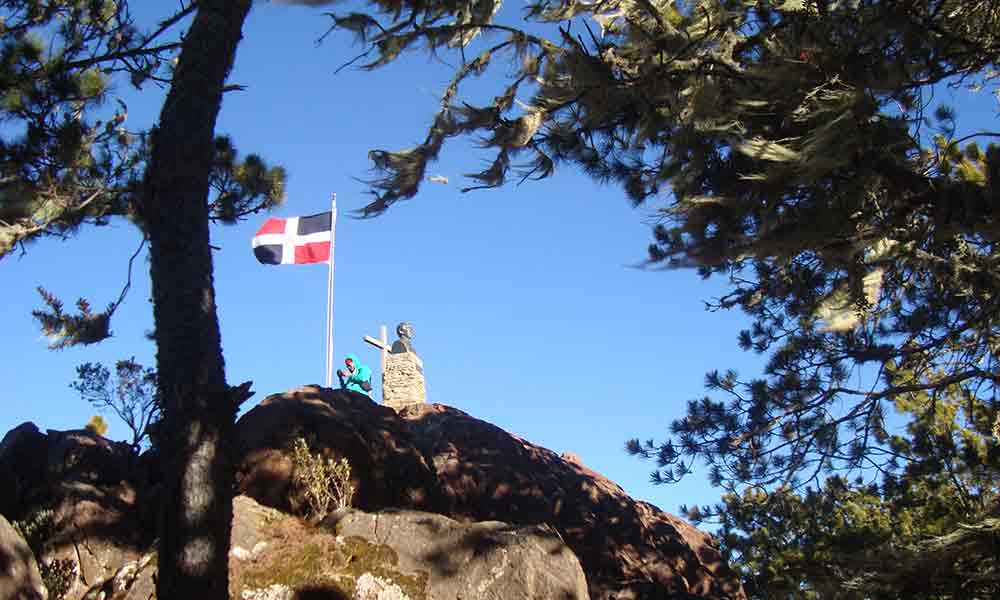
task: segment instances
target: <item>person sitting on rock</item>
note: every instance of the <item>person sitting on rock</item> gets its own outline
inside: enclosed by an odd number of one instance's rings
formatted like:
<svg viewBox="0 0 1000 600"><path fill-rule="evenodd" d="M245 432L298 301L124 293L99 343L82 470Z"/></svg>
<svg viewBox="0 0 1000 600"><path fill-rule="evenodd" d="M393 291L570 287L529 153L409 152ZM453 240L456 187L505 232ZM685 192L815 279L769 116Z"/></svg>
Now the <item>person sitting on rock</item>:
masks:
<svg viewBox="0 0 1000 600"><path fill-rule="evenodd" d="M341 388L361 393L371 397L371 389L372 391L371 379L372 373L370 368L357 361L357 358L352 354L348 354L345 359L346 370L342 369L338 370L337 373L340 383Z"/></svg>

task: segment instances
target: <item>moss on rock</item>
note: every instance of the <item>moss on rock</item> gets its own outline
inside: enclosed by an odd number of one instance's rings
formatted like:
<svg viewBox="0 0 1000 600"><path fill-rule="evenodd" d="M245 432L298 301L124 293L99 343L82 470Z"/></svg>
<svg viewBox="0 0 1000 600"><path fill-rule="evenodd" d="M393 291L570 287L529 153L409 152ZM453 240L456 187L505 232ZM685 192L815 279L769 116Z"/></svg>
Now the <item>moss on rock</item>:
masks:
<svg viewBox="0 0 1000 600"><path fill-rule="evenodd" d="M399 557L390 546L372 543L360 537L339 538L323 533L309 533L306 539L285 538L271 546L266 554L243 565L239 579L233 586L234 597L241 597L242 591L264 589L277 585L285 586L297 592L307 589L312 593L328 591L332 597L354 597L357 579L366 573L388 580L401 588L411 600L426 600L427 573L404 574L395 569Z"/></svg>
<svg viewBox="0 0 1000 600"><path fill-rule="evenodd" d="M261 561L246 568L243 573L242 587L251 588L265 588L274 584L286 585L294 589L299 586L324 583L326 567L324 559L326 554L320 543L307 543L296 549L284 549L271 559Z"/></svg>
<svg viewBox="0 0 1000 600"><path fill-rule="evenodd" d="M411 600L425 600L425 591L427 587L428 573L421 571L408 575L391 568L398 565L398 555L391 547L381 544L374 544L361 537L352 536L344 539L342 550L349 559L343 570L355 581L366 572L392 582L401 588Z"/></svg>

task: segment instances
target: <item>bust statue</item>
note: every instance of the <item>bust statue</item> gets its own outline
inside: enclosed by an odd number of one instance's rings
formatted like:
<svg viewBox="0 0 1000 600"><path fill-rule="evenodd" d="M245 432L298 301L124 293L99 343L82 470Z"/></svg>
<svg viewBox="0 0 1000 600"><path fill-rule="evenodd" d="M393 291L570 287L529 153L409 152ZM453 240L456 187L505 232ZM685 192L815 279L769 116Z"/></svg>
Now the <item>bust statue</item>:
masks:
<svg viewBox="0 0 1000 600"><path fill-rule="evenodd" d="M396 331L398 337L384 357L383 386L383 403L397 411L407 406L427 403L425 376L423 370L423 362L412 345L413 328L410 323L405 321L397 324Z"/></svg>
<svg viewBox="0 0 1000 600"><path fill-rule="evenodd" d="M396 331L398 338L393 344L389 353L396 354L409 352L416 353L416 351L412 344L413 328L409 322L402 322L397 325Z"/></svg>

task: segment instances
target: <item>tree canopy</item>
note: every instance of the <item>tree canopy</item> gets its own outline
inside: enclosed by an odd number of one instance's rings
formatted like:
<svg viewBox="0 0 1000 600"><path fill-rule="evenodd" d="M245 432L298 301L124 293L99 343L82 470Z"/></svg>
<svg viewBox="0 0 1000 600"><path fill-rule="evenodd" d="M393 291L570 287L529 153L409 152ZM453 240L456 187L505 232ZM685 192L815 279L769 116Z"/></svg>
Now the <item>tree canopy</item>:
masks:
<svg viewBox="0 0 1000 600"><path fill-rule="evenodd" d="M493 22L499 3L464 4L456 21L443 9L426 3L372 2L387 16L384 23L364 14L331 15L335 27L353 30L367 45L369 69L383 66L419 43L442 52L479 33L492 34L480 54L464 56L424 142L406 151L370 153L380 177L373 181L374 199L361 213L372 216L415 194L447 138L473 134L495 157L489 168L470 177L481 187L501 186L511 178L549 177L560 162L578 166L595 178L619 183L633 202L652 204L662 216L649 249L651 265L698 268L704 276L725 276L733 288L715 306L743 309L755 323L738 337L741 347L772 355L763 378L743 380L728 372L709 374L708 384L728 398L692 402L688 417L673 425L677 444L643 445L640 450L658 453L665 480L681 476L694 456L710 460L718 481L801 482L812 480L827 467L865 468L880 462L866 450L885 441L885 402L899 394L928 390L932 395L954 384L995 407L996 372L997 225L994 214L1000 147L975 143L1000 137L1000 132L977 128L957 139L958 116L949 108L932 109L935 84L996 89L1000 3L915 0L659 2L614 0L605 2L532 2L524 12L538 27L517 27ZM489 105L463 103L459 86L499 62L513 74ZM855 386L850 378L861 369L872 375L873 388ZM546 38L544 24L558 24Z"/></svg>
<svg viewBox="0 0 1000 600"><path fill-rule="evenodd" d="M101 411L110 409L127 427L132 437L130 441L133 451L137 454L143 448L144 442L150 438L150 430L160 418L160 408L156 394L156 370L141 365L133 358L116 361L113 378L110 370L102 364L87 362L76 367L77 379L70 383L70 387L80 394L82 398ZM105 432L108 426L105 422L104 426Z"/></svg>
<svg viewBox="0 0 1000 600"><path fill-rule="evenodd" d="M48 1L6 0L0 4L3 10L0 56L0 116L6 126L0 151L0 258L40 237L67 235L83 224L105 225L115 215L137 220L137 195L150 150L148 129L129 127L127 106L119 93L124 86L139 88L170 83L180 45L179 32L197 5L186 1L167 13L150 32L138 27L127 2L79 0ZM284 169L268 166L258 154L241 157L228 136L218 136L213 160L211 217L214 222L231 223L283 200Z"/></svg>
<svg viewBox="0 0 1000 600"><path fill-rule="evenodd" d="M719 505L682 509L695 522L715 522L721 525L720 540L723 554L741 574L749 598L843 599L888 598L940 599L945 598L994 598L1000 591L1000 571L995 546L1000 530L996 433L992 431L989 406L967 399L957 385L938 398L932 411L927 391L896 396L894 406L908 421L904 429L892 435L888 446L908 461L883 474L881 481L850 480L837 474L799 494L785 486L769 493L756 487L725 495Z"/></svg>
<svg viewBox="0 0 1000 600"><path fill-rule="evenodd" d="M123 87L143 88L170 84L180 45L179 32L197 7L189 1L164 12L163 19L148 31L137 25L127 2L79 0L40 1L8 0L0 4L2 23L0 27L0 119L5 125L0 145L0 259L43 237L67 237L83 224L106 225L115 217L128 218L145 231L139 210L142 180L151 151L149 125L131 126L121 92ZM283 201L284 169L269 165L256 153L241 157L229 136L216 136L211 175L210 220L230 224L250 214L265 210ZM124 296L109 304L105 311L95 311L88 302L78 303L78 314L63 314L61 302L43 291L48 309L36 313L45 333L51 338L53 347L98 341L110 334L109 319Z"/></svg>
<svg viewBox="0 0 1000 600"><path fill-rule="evenodd" d="M156 400L162 412L162 427L157 430L164 476L159 534L157 596L228 598L228 553L232 514L233 476L233 428L237 407L251 395L249 382L232 388L226 382L215 303L209 225L213 221L232 222L245 215L268 208L283 199L283 171L252 155L240 160L230 140L215 135L215 124L251 0L190 0L166 8L160 21L148 32L137 25L126 0L3 0L0 4L0 166L0 258L40 237L70 235L83 223L102 225L115 216L127 217L139 227L149 248L157 356ZM131 270L123 291L103 312L95 312L86 300L77 301L78 314L66 314L59 299L40 289L48 309L34 312L54 348L96 342L110 335L109 319L129 288ZM131 85L141 89L152 82L169 87L156 127L129 131L125 103L114 94L115 86Z"/></svg>
<svg viewBox="0 0 1000 600"><path fill-rule="evenodd" d="M649 267L694 268L705 277L725 277L730 290L709 307L743 310L753 323L737 337L743 350L769 355L764 373L746 378L722 366L705 378L712 395L690 401L685 416L671 423L665 440L628 441L628 451L657 461L653 482L675 482L704 461L713 483L730 493L725 504L704 511L721 517L731 533L770 516L782 529L757 551L731 535L729 548L752 560L800 534L796 524L814 512L833 523L861 504L866 515L889 514L921 524L896 531L893 519L881 521L880 552L898 543L913 550L911 568L930 539L967 540L965 527L982 526L994 544L998 461L998 341L1000 149L995 122L970 122L952 107L936 105L935 93L946 86L999 96L1000 2L980 0L598 0L529 1L522 20L507 22L498 2L458 3L456 19L442 7L417 1L371 0L370 5L382 15L329 13L335 28L352 30L366 46L364 69L380 68L420 45L435 53L455 52L459 65L423 142L405 151L373 150L372 201L360 214L372 217L417 194L428 167L451 137L472 136L492 158L466 190L552 176L560 165L578 168L599 181L617 184L631 201L659 214L649 249ZM463 84L488 71L507 77L485 105L463 97ZM971 568L948 561L954 583L975 570L988 581L995 581L995 564ZM936 475L946 464L989 473L975 482ZM952 598L957 590L937 581L926 592ZM820 580L800 570L788 591ZM464 46L480 33L474 52Z"/></svg>

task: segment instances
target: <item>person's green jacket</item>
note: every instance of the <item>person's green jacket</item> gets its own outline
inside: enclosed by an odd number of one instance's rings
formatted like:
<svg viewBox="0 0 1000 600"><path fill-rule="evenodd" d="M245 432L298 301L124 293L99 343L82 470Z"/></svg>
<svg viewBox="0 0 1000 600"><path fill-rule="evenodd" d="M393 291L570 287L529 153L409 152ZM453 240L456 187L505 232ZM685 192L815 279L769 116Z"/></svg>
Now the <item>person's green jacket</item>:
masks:
<svg viewBox="0 0 1000 600"><path fill-rule="evenodd" d="M370 382L372 374L371 369L359 362L357 358L353 354L349 354L345 357L345 361L350 358L354 366L354 371L350 372L348 377L342 379L343 388L361 393L371 397L371 392L366 390L361 386L362 382Z"/></svg>

